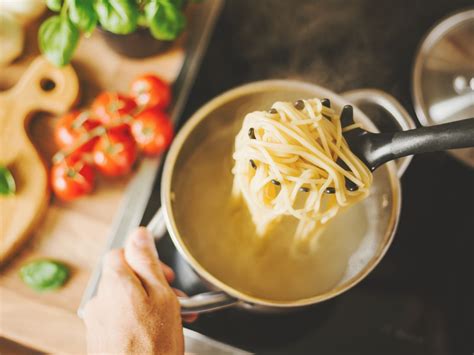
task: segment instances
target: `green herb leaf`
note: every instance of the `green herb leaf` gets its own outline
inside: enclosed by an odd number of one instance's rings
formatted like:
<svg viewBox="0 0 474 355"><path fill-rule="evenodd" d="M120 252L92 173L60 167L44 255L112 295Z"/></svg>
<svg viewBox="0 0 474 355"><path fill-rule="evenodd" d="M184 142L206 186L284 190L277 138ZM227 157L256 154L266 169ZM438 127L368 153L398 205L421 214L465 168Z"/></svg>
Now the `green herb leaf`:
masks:
<svg viewBox="0 0 474 355"><path fill-rule="evenodd" d="M169 2L173 4L176 8L181 9L185 4L187 0L169 0Z"/></svg>
<svg viewBox="0 0 474 355"><path fill-rule="evenodd" d="M148 21L145 14L142 12L140 12L137 21L137 25L141 27L149 27L148 25Z"/></svg>
<svg viewBox="0 0 474 355"><path fill-rule="evenodd" d="M97 22L97 16L94 9L92 0L69 0L69 16L72 22L81 30L87 34L89 34L93 31L96 26Z"/></svg>
<svg viewBox="0 0 474 355"><path fill-rule="evenodd" d="M56 289L63 285L66 281L69 275L69 270L64 264L55 261L44 259L34 261L30 262L21 267L20 274L21 279L30 287L38 291L44 291Z"/></svg>
<svg viewBox="0 0 474 355"><path fill-rule="evenodd" d="M46 4L49 9L56 12L60 11L60 10L62 6L62 0L46 0Z"/></svg>
<svg viewBox="0 0 474 355"><path fill-rule="evenodd" d="M138 18L138 10L136 5L133 0L95 0L95 7L101 26L105 29L113 33L120 34L127 34L136 30Z"/></svg>
<svg viewBox="0 0 474 355"><path fill-rule="evenodd" d="M185 26L186 20L180 9L169 0L151 0L145 7L145 12L152 35L157 39L162 40L174 40L181 33Z"/></svg>
<svg viewBox="0 0 474 355"><path fill-rule="evenodd" d="M79 32L76 26L72 23L68 17L62 16L52 16L43 23L40 28L38 33L39 39L39 45L40 49L51 62L58 66L63 66L69 63L72 57L74 51L78 43L79 37Z"/></svg>
<svg viewBox="0 0 474 355"><path fill-rule="evenodd" d="M16 190L16 186L15 181L12 174L11 173L6 167L2 166L0 166L0 195L11 195L15 194Z"/></svg>

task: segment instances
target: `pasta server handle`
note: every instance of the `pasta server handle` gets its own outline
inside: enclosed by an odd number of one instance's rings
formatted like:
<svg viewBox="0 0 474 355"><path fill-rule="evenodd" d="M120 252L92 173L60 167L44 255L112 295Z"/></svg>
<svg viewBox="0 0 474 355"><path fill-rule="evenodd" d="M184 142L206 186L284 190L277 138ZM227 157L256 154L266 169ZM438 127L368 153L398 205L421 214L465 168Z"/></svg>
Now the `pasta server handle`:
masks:
<svg viewBox="0 0 474 355"><path fill-rule="evenodd" d="M469 118L460 121L396 132L375 134L359 128L346 132L344 135L352 152L358 156L372 171L381 165L392 160L414 154L418 154L460 148L474 147L474 118Z"/></svg>

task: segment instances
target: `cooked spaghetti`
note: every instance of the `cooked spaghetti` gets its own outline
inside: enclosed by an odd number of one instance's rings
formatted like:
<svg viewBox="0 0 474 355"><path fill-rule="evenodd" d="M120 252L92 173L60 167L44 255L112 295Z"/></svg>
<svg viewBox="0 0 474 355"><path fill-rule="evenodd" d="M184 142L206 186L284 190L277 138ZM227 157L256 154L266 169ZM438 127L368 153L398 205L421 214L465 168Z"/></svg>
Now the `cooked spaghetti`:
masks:
<svg viewBox="0 0 474 355"><path fill-rule="evenodd" d="M258 235L264 236L271 225L283 216L293 216L300 220L296 229L295 237L300 240L306 240L337 214L340 209L354 204L367 196L372 182L372 175L368 168L353 154L343 136L343 132L358 127L358 123L342 128L340 117L327 105L323 105L319 99L298 100L295 104L287 102L275 102L270 111L258 111L250 113L245 117L242 128L235 139L233 197L243 197L248 207Z"/></svg>

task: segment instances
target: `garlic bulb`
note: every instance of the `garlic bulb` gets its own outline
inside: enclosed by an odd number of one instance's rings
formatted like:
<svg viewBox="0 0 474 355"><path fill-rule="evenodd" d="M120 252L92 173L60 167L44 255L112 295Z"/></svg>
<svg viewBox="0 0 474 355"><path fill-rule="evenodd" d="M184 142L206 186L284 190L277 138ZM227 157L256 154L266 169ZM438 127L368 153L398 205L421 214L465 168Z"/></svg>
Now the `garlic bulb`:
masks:
<svg viewBox="0 0 474 355"><path fill-rule="evenodd" d="M13 60L20 55L23 49L24 41L24 32L21 24L17 21L15 17L10 14L4 12L0 12L0 66L9 64Z"/></svg>
<svg viewBox="0 0 474 355"><path fill-rule="evenodd" d="M0 13L8 13L14 15L22 24L26 24L30 22L40 16L44 11L46 7L44 0L0 0Z"/></svg>

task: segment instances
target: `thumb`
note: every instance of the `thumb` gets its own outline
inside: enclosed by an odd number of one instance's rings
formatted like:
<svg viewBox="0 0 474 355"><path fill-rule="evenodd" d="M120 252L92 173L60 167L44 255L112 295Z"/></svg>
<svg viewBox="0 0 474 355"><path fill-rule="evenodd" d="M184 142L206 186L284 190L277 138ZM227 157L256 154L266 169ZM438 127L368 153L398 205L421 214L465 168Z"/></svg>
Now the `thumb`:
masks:
<svg viewBox="0 0 474 355"><path fill-rule="evenodd" d="M134 272L135 272L145 288L148 290L161 285L169 286L166 280L160 264L157 251L152 236L146 228L140 227L129 236L125 246L125 259Z"/></svg>

